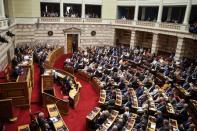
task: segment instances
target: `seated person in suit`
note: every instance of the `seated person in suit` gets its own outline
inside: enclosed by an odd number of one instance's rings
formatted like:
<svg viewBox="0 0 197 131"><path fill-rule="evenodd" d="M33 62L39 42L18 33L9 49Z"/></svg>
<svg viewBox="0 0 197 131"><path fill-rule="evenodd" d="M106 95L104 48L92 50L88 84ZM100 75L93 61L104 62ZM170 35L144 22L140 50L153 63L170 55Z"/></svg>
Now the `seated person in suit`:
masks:
<svg viewBox="0 0 197 131"><path fill-rule="evenodd" d="M166 103L165 99L161 99L158 105L156 105L157 109L158 110L162 112L162 113L165 112L166 112L166 108L167 102Z"/></svg>
<svg viewBox="0 0 197 131"><path fill-rule="evenodd" d="M177 110L176 111L177 120L181 123L185 122L188 118L188 112L187 114L188 108L188 104L183 104L185 105L181 108L183 109Z"/></svg>
<svg viewBox="0 0 197 131"><path fill-rule="evenodd" d="M154 96L155 95L159 92L160 87L157 85L154 86L154 84L152 88L150 91L150 95Z"/></svg>
<svg viewBox="0 0 197 131"><path fill-rule="evenodd" d="M180 125L179 130L182 131L188 130L191 124L193 124L192 117L189 117L187 121L186 121L181 124Z"/></svg>
<svg viewBox="0 0 197 131"><path fill-rule="evenodd" d="M188 129L186 130L189 131L195 131L196 126L193 122L192 124L190 124Z"/></svg>
<svg viewBox="0 0 197 131"><path fill-rule="evenodd" d="M143 125L147 125L148 121L148 115L146 111L141 115L143 116L138 116L136 120L135 127L136 128L138 129L143 127Z"/></svg>
<svg viewBox="0 0 197 131"><path fill-rule="evenodd" d="M108 130L111 131L118 131L118 129L117 125L112 125L114 126L110 129Z"/></svg>
<svg viewBox="0 0 197 131"><path fill-rule="evenodd" d="M139 97L143 94L144 90L144 88L141 83L138 88L136 90L136 96Z"/></svg>
<svg viewBox="0 0 197 131"><path fill-rule="evenodd" d="M185 103L185 101L186 100L182 99L175 105L174 109L177 110L179 110L183 108Z"/></svg>
<svg viewBox="0 0 197 131"><path fill-rule="evenodd" d="M17 66L19 62L16 55L15 55L12 61L12 65L13 67Z"/></svg>
<svg viewBox="0 0 197 131"><path fill-rule="evenodd" d="M163 118L164 119L161 111L157 111L156 116L156 128L161 128L163 122Z"/></svg>
<svg viewBox="0 0 197 131"><path fill-rule="evenodd" d="M12 76L15 78L19 77L17 76L20 75L23 70L20 66L16 66L13 71Z"/></svg>
<svg viewBox="0 0 197 131"><path fill-rule="evenodd" d="M163 124L162 127L158 130L161 131L170 131L169 121L166 119L163 120Z"/></svg>
<svg viewBox="0 0 197 131"><path fill-rule="evenodd" d="M187 78L182 86L182 89L183 87L186 91L190 86L190 84Z"/></svg>
<svg viewBox="0 0 197 131"><path fill-rule="evenodd" d="M123 115L128 118L130 116L129 107L125 107L125 113L124 111Z"/></svg>
<svg viewBox="0 0 197 131"><path fill-rule="evenodd" d="M96 120L95 118L94 124L95 122L95 127L96 129L100 127L99 126L103 124L106 119L107 119L109 115L109 111L107 110L103 110L100 114L100 115Z"/></svg>
<svg viewBox="0 0 197 131"><path fill-rule="evenodd" d="M37 121L38 119L38 123L41 129L45 131L52 131L50 127L49 121L48 120L44 118L44 114L45 113L41 112L38 114Z"/></svg>
<svg viewBox="0 0 197 131"><path fill-rule="evenodd" d="M141 107L142 107L142 106L147 99L148 101L147 95L148 94L144 93L138 98L138 106Z"/></svg>
<svg viewBox="0 0 197 131"><path fill-rule="evenodd" d="M192 98L196 98L197 89L197 85L196 87L195 85L191 83L189 88L188 91L190 94Z"/></svg>
<svg viewBox="0 0 197 131"><path fill-rule="evenodd" d="M124 122L122 118L119 118L121 119L117 119L119 120L113 124L116 125L118 129L118 131L121 131L124 125Z"/></svg>
<svg viewBox="0 0 197 131"><path fill-rule="evenodd" d="M115 90L111 90L113 91L109 91L107 94L107 96L106 101L104 105L108 107L110 106L114 106L116 97L116 93Z"/></svg>

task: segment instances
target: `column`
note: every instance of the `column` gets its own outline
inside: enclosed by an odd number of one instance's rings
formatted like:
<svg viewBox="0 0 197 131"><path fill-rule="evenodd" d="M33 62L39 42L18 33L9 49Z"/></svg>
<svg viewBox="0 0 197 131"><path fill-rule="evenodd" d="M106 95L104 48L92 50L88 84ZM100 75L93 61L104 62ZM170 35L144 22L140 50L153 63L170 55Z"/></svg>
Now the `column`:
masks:
<svg viewBox="0 0 197 131"><path fill-rule="evenodd" d="M182 58L184 54L185 47L184 38L182 37L178 37L177 45L176 49L175 60L178 60Z"/></svg>
<svg viewBox="0 0 197 131"><path fill-rule="evenodd" d="M134 49L134 48L136 44L136 31L134 30L135 31L131 31L131 35L130 44L130 48L133 49Z"/></svg>
<svg viewBox="0 0 197 131"><path fill-rule="evenodd" d="M63 2L63 0L60 0L60 17L64 17Z"/></svg>
<svg viewBox="0 0 197 131"><path fill-rule="evenodd" d="M5 14L4 5L4 1L2 0L0 0L0 18L5 18Z"/></svg>
<svg viewBox="0 0 197 131"><path fill-rule="evenodd" d="M159 11L158 10L157 22L160 23L162 19L163 7L163 0L160 0Z"/></svg>
<svg viewBox="0 0 197 131"><path fill-rule="evenodd" d="M142 11L141 20L145 20L145 13L146 7L142 7Z"/></svg>
<svg viewBox="0 0 197 131"><path fill-rule="evenodd" d="M189 21L191 11L192 5L192 0L188 0L188 1L185 13L184 20L183 24L187 25Z"/></svg>
<svg viewBox="0 0 197 131"><path fill-rule="evenodd" d="M137 21L138 19L138 15L139 9L138 0L136 0L135 8L134 21Z"/></svg>
<svg viewBox="0 0 197 131"><path fill-rule="evenodd" d="M85 18L85 0L82 0L82 13L81 11L82 15L81 13L81 18Z"/></svg>
<svg viewBox="0 0 197 131"><path fill-rule="evenodd" d="M159 38L158 40L158 34L153 33L155 34L153 34L152 43L151 54L155 54L153 53L157 54L159 46L159 41L158 43Z"/></svg>
<svg viewBox="0 0 197 131"><path fill-rule="evenodd" d="M172 8L173 7L169 7L168 9L167 20L167 21L171 21Z"/></svg>

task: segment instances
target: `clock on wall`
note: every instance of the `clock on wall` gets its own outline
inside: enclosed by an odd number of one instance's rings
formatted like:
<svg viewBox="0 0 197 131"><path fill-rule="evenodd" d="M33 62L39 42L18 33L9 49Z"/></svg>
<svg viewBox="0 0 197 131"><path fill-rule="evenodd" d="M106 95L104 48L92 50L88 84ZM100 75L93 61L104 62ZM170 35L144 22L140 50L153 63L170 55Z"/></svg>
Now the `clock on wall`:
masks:
<svg viewBox="0 0 197 131"><path fill-rule="evenodd" d="M92 31L91 34L91 36L95 36L96 35L96 31Z"/></svg>
<svg viewBox="0 0 197 131"><path fill-rule="evenodd" d="M48 36L53 36L53 31L48 31Z"/></svg>

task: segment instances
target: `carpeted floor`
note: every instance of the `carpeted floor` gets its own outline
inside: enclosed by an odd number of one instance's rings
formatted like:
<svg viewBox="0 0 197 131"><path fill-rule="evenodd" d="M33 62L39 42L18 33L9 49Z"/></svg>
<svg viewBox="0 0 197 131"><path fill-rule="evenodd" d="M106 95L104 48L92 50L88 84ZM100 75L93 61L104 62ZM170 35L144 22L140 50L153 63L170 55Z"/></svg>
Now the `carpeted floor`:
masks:
<svg viewBox="0 0 197 131"><path fill-rule="evenodd" d="M97 106L98 99L98 95L96 91L91 85L91 84L79 79L77 80L81 83L82 87L80 91L80 97L79 102L76 108L74 109L70 108L68 115L62 116L70 131L86 131L86 115L96 106ZM17 127L20 125L26 124L30 123L30 115L29 117L30 112L37 112L41 111L45 113L47 116L47 113L46 108L42 108L42 107L39 102L40 100L40 80L39 69L38 64L34 64L34 86L32 92L31 102L31 106L30 109L28 109L14 108L14 113L17 118L18 116L18 118L17 122L13 124L9 123L5 123L5 131L17 131ZM71 54L67 54L69 55L64 55L62 56L55 62L54 67L58 69L63 69L63 63L65 59L71 56ZM56 90L56 95L58 95L58 97L61 97L59 87L57 86L55 92Z"/></svg>
<svg viewBox="0 0 197 131"><path fill-rule="evenodd" d="M38 103L40 100L41 96L40 81L40 72L39 65L38 64L34 64L34 87L32 91L31 102L32 103Z"/></svg>
<svg viewBox="0 0 197 131"><path fill-rule="evenodd" d="M63 97L62 93L61 92L60 85L56 84L53 85L54 94L57 98L62 99Z"/></svg>
<svg viewBox="0 0 197 131"><path fill-rule="evenodd" d="M64 67L63 62L64 64L65 59L72 56L72 54L65 54L67 55L63 55L58 58L56 62L55 62L53 67L57 69L63 69Z"/></svg>

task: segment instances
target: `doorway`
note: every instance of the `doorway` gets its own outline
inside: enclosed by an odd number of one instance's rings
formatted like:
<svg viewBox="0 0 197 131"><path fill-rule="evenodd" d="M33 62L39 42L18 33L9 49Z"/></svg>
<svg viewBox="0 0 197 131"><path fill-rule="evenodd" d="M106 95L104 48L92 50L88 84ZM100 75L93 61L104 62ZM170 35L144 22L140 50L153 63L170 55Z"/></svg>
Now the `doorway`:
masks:
<svg viewBox="0 0 197 131"><path fill-rule="evenodd" d="M78 34L67 34L67 53L73 53L78 51Z"/></svg>
<svg viewBox="0 0 197 131"><path fill-rule="evenodd" d="M116 42L116 46L122 46L129 47L130 46L131 34L131 30L121 29L115 29L115 36Z"/></svg>

